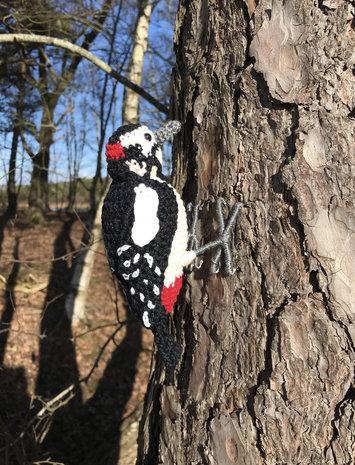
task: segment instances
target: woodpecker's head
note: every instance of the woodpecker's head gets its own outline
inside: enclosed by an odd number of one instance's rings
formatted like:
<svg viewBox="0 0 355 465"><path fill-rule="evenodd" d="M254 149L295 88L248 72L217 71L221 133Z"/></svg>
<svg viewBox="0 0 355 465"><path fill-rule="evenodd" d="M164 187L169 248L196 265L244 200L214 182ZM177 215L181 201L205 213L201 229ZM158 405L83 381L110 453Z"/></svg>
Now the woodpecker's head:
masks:
<svg viewBox="0 0 355 465"><path fill-rule="evenodd" d="M108 172L113 179L124 178L130 171L140 176L150 176L153 166L156 173L161 174L162 164L162 152L161 147L164 141L168 139L180 130L181 124L177 121L171 121L153 133L147 126L136 124L125 125L116 130L109 139L109 141L106 145L106 157L108 164Z"/></svg>

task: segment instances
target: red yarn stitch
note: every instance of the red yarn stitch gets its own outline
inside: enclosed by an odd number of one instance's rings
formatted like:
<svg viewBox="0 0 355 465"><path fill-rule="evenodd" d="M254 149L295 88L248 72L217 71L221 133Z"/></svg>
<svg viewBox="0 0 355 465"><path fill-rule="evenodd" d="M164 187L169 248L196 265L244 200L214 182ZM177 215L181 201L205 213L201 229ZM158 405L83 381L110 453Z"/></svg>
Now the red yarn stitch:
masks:
<svg viewBox="0 0 355 465"><path fill-rule="evenodd" d="M161 298L162 303L166 310L166 313L171 313L172 311L178 295L182 286L182 282L183 274L180 275L182 276L178 276L175 280L174 283L169 286L168 287L164 286L162 291Z"/></svg>
<svg viewBox="0 0 355 465"><path fill-rule="evenodd" d="M124 154L123 146L118 142L112 145L107 143L106 146L106 157L107 161L116 160L120 159L125 157L125 152Z"/></svg>

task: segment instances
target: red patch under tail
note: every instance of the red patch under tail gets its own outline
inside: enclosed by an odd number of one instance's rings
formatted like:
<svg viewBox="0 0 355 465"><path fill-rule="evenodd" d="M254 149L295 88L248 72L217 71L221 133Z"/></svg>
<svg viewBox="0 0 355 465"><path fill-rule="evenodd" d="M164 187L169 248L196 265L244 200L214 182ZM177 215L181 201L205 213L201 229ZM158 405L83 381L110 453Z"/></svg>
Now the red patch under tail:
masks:
<svg viewBox="0 0 355 465"><path fill-rule="evenodd" d="M169 286L168 287L164 286L162 291L161 298L162 303L166 310L166 313L171 313L173 309L173 307L176 301L182 285L183 274L180 275L182 276L177 277L174 282Z"/></svg>

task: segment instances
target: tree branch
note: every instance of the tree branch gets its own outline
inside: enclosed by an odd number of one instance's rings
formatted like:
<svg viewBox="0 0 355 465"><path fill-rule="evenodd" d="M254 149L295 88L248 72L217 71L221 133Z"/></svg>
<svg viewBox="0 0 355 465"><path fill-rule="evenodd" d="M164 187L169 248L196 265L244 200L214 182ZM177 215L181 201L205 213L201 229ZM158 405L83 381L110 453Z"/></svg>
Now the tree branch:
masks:
<svg viewBox="0 0 355 465"><path fill-rule="evenodd" d="M168 108L147 92L141 87L133 83L123 76L102 60L92 53L82 47L71 43L67 40L60 39L48 36L44 36L32 34L0 34L0 43L21 43L25 42L35 43L39 43L66 49L73 53L78 54L82 56L109 75L125 86L133 90L146 100L153 105L160 111L166 115L168 114Z"/></svg>

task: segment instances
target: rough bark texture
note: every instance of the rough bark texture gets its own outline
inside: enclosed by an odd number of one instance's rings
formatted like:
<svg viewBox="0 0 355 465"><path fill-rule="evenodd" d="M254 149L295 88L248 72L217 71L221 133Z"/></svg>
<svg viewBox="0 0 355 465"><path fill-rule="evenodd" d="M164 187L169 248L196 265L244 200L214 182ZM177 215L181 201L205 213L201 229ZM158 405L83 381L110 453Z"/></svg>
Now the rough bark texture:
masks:
<svg viewBox="0 0 355 465"><path fill-rule="evenodd" d="M234 237L237 271L233 277L208 276L208 256L203 268L188 277L174 316L174 330L185 348L181 362L175 373L166 373L159 363L154 364L141 428L138 464L228 465L233 464L353 464L355 455L354 362L355 331L354 233L355 227L352 165L354 161L354 2L341 0L288 0L262 1L181 0L178 11L175 36L177 61L174 77L174 116L184 123L183 133L175 145L177 156L174 172L176 185L187 201L203 202L202 230L205 241L216 236L214 207L216 196L223 195L229 204L242 199L245 203Z"/></svg>

